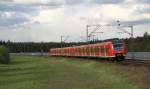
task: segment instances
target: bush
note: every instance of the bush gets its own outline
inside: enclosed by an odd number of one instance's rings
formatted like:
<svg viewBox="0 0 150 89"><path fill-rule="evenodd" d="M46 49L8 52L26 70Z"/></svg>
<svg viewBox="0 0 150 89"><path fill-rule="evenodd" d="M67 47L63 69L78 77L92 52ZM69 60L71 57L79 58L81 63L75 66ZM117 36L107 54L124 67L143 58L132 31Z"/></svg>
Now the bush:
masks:
<svg viewBox="0 0 150 89"><path fill-rule="evenodd" d="M10 58L9 53L7 48L3 46L0 46L0 63L4 64L8 64L10 62Z"/></svg>

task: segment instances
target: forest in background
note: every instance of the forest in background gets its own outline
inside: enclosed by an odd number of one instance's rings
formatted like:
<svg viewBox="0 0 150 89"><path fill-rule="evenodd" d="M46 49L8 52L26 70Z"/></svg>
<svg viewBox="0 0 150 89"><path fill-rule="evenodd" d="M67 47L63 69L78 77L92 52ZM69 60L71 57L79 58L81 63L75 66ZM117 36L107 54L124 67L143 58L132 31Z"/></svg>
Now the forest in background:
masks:
<svg viewBox="0 0 150 89"><path fill-rule="evenodd" d="M8 47L10 53L14 53L27 52L49 52L49 51L51 48L64 47L74 46L86 44L91 44L101 42L103 41L97 40L95 41L91 41L87 43L88 42L72 42L68 43L62 42L63 43L57 42L13 42L9 41L5 42L6 41L0 41L0 45L4 45L4 46ZM127 48L128 51L131 52L150 52L150 36L146 31L142 37L130 38L122 39L125 41Z"/></svg>

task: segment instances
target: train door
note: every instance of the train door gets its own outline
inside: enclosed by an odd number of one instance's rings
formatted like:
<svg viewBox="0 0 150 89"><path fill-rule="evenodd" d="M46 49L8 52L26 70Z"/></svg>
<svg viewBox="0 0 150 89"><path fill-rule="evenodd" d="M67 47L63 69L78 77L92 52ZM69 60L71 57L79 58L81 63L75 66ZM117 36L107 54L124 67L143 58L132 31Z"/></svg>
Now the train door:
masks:
<svg viewBox="0 0 150 89"><path fill-rule="evenodd" d="M87 53L86 46L84 46L84 55L85 57Z"/></svg>
<svg viewBox="0 0 150 89"><path fill-rule="evenodd" d="M84 47L82 47L82 56L84 56L85 50L84 52Z"/></svg>
<svg viewBox="0 0 150 89"><path fill-rule="evenodd" d="M105 45L105 49L106 57L110 56L109 55L109 44L107 44Z"/></svg>
<svg viewBox="0 0 150 89"><path fill-rule="evenodd" d="M60 53L59 53L61 57L62 55L62 49L60 49Z"/></svg>
<svg viewBox="0 0 150 89"><path fill-rule="evenodd" d="M70 49L71 48L67 48L67 56L69 56L69 55L70 51L69 53Z"/></svg>
<svg viewBox="0 0 150 89"><path fill-rule="evenodd" d="M89 54L88 56L92 56L91 50L91 46L88 46Z"/></svg>
<svg viewBox="0 0 150 89"><path fill-rule="evenodd" d="M93 58L94 54L94 46L91 46L91 55Z"/></svg>
<svg viewBox="0 0 150 89"><path fill-rule="evenodd" d="M77 56L78 55L77 46L75 49L75 56Z"/></svg>
<svg viewBox="0 0 150 89"><path fill-rule="evenodd" d="M59 49L57 49L57 54L56 54L58 57L59 53Z"/></svg>
<svg viewBox="0 0 150 89"><path fill-rule="evenodd" d="M78 56L80 56L80 48L78 46Z"/></svg>
<svg viewBox="0 0 150 89"><path fill-rule="evenodd" d="M65 49L65 52L64 56L67 56L67 49L65 47L64 51Z"/></svg>
<svg viewBox="0 0 150 89"><path fill-rule="evenodd" d="M85 45L84 50L84 56L87 56L87 47Z"/></svg>
<svg viewBox="0 0 150 89"><path fill-rule="evenodd" d="M61 48L61 53L60 53L62 57L64 54L64 50L65 49Z"/></svg>
<svg viewBox="0 0 150 89"><path fill-rule="evenodd" d="M97 44L95 47L95 56L98 57L99 55L99 46Z"/></svg>
<svg viewBox="0 0 150 89"><path fill-rule="evenodd" d="M55 55L57 55L57 48L55 51Z"/></svg>
<svg viewBox="0 0 150 89"><path fill-rule="evenodd" d="M96 54L96 45L94 45L93 48L93 55L95 58Z"/></svg>
<svg viewBox="0 0 150 89"><path fill-rule="evenodd" d="M80 56L82 56L83 52L83 47L80 47Z"/></svg>
<svg viewBox="0 0 150 89"><path fill-rule="evenodd" d="M56 49L56 55L58 55L58 49Z"/></svg>
<svg viewBox="0 0 150 89"><path fill-rule="evenodd" d="M75 55L74 50L75 48L73 46L72 50L72 54L70 55L74 56Z"/></svg>
<svg viewBox="0 0 150 89"><path fill-rule="evenodd" d="M76 46L74 49L74 53L73 53L75 57L76 55Z"/></svg>
<svg viewBox="0 0 150 89"><path fill-rule="evenodd" d="M108 46L104 45L104 57L108 56L107 55L107 47Z"/></svg>
<svg viewBox="0 0 150 89"><path fill-rule="evenodd" d="M70 56L72 56L72 48L70 48Z"/></svg>
<svg viewBox="0 0 150 89"><path fill-rule="evenodd" d="M81 56L83 56L84 52L84 48L82 47L80 48Z"/></svg>
<svg viewBox="0 0 150 89"><path fill-rule="evenodd" d="M68 56L70 56L71 52L70 48L68 48Z"/></svg>
<svg viewBox="0 0 150 89"><path fill-rule="evenodd" d="M84 46L84 56L86 56L86 46Z"/></svg>
<svg viewBox="0 0 150 89"><path fill-rule="evenodd" d="M113 56L113 46L110 42L108 45L108 54L106 55L110 56Z"/></svg>
<svg viewBox="0 0 150 89"><path fill-rule="evenodd" d="M77 51L77 56L81 55L79 53L80 50L78 46Z"/></svg>
<svg viewBox="0 0 150 89"><path fill-rule="evenodd" d="M74 56L74 48L71 48L71 56Z"/></svg>
<svg viewBox="0 0 150 89"><path fill-rule="evenodd" d="M109 56L112 56L113 52L111 42L108 47L109 51L108 49L109 52L108 53Z"/></svg>
<svg viewBox="0 0 150 89"><path fill-rule="evenodd" d="M103 57L105 57L105 47L106 46L102 45L100 50L102 58Z"/></svg>
<svg viewBox="0 0 150 89"><path fill-rule="evenodd" d="M99 58L101 55L101 45L98 45L98 53L97 54Z"/></svg>
<svg viewBox="0 0 150 89"><path fill-rule="evenodd" d="M87 45L86 47L86 55L84 56L89 56L89 49Z"/></svg>
<svg viewBox="0 0 150 89"><path fill-rule="evenodd" d="M80 56L83 56L83 47L80 47Z"/></svg>
<svg viewBox="0 0 150 89"><path fill-rule="evenodd" d="M109 44L106 43L104 46L104 56L107 57L109 56Z"/></svg>
<svg viewBox="0 0 150 89"><path fill-rule="evenodd" d="M74 56L77 56L77 48L75 46L74 51Z"/></svg>

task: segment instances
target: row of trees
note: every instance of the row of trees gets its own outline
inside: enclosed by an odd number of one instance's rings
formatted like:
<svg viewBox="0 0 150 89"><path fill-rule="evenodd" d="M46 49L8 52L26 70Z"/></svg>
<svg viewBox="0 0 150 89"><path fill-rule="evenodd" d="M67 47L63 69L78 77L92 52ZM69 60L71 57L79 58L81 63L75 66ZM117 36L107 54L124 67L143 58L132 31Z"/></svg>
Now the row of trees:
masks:
<svg viewBox="0 0 150 89"><path fill-rule="evenodd" d="M2 41L0 41L0 45L3 45L9 48L9 51L12 53L27 52L50 52L48 51L52 48L65 47L76 45L86 44L82 42L80 42L74 43L76 42L70 43L66 43L62 42L64 43L54 42L41 42L37 43L31 42L14 42L6 41L8 42Z"/></svg>
<svg viewBox="0 0 150 89"><path fill-rule="evenodd" d="M14 42L6 41L8 42L2 41L0 41L0 45L3 45L9 48L9 51L13 53L24 52L49 52L49 49L53 48L62 47L66 47L70 46L79 45L88 44L84 42L77 42L67 43L51 42L41 42L37 43L31 42ZM138 37L134 38L124 39L126 43L128 51L136 51L134 52L140 51L138 52L146 51L150 51L150 35L147 33L145 33L143 37ZM102 42L98 40L96 41L92 41L88 43L93 43Z"/></svg>
<svg viewBox="0 0 150 89"><path fill-rule="evenodd" d="M0 64L8 64L10 62L10 58L8 49L4 46L0 46Z"/></svg>
<svg viewBox="0 0 150 89"><path fill-rule="evenodd" d="M128 39L125 39L125 40L127 47L128 51L141 52L150 52L150 36L147 32L145 33L144 33L143 37L138 37L131 39L132 38Z"/></svg>

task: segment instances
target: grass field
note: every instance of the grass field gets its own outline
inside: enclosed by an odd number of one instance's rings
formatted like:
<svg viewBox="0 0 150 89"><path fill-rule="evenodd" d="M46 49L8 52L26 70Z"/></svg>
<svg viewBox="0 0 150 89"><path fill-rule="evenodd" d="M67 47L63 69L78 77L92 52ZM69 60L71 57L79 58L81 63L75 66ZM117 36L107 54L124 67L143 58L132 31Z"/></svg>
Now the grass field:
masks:
<svg viewBox="0 0 150 89"><path fill-rule="evenodd" d="M0 65L0 89L143 89L148 89L148 86L144 87L142 86L141 79L144 78L143 75L143 69L141 67L141 72L136 71L135 67L128 68L125 66L117 67L121 65L116 65L113 63L100 62L88 61L76 60L72 58L72 60L70 60L66 58L43 57L25 56L13 56L12 59L12 63L8 65Z"/></svg>

